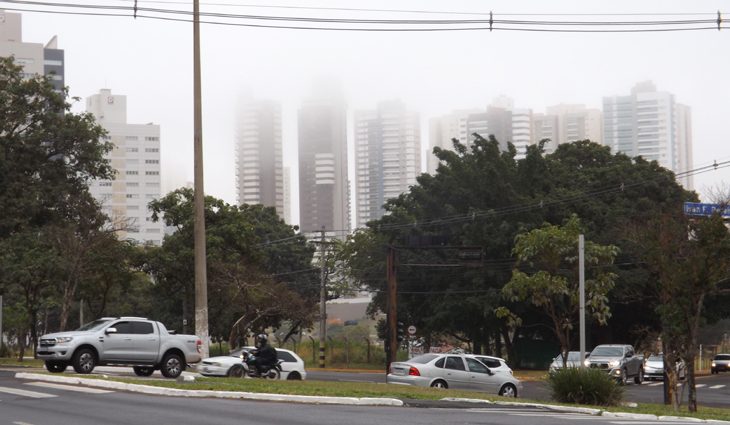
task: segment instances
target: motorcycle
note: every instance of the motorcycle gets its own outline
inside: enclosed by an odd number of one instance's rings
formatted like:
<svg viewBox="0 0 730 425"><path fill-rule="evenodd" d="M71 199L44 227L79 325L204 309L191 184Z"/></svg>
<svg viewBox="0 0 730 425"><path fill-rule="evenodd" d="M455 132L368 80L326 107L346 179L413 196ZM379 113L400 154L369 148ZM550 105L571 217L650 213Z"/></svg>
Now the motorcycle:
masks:
<svg viewBox="0 0 730 425"><path fill-rule="evenodd" d="M276 363L272 365L262 366L260 371L254 366L250 364L255 359L255 355L246 350L242 351L240 358L242 361L243 370L242 377L257 378L277 380L280 379L283 360L277 360Z"/></svg>

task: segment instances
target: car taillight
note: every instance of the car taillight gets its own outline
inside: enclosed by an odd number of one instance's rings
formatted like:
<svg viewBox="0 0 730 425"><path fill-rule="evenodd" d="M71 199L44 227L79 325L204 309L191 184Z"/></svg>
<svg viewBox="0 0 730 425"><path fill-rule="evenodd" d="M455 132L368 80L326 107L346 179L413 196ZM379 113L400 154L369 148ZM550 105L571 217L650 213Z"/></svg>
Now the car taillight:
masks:
<svg viewBox="0 0 730 425"><path fill-rule="evenodd" d="M408 372L409 376L420 376L420 373L418 369L414 367L410 367Z"/></svg>
<svg viewBox="0 0 730 425"><path fill-rule="evenodd" d="M197 352L202 354L202 340L200 339L199 338L196 342L196 348Z"/></svg>

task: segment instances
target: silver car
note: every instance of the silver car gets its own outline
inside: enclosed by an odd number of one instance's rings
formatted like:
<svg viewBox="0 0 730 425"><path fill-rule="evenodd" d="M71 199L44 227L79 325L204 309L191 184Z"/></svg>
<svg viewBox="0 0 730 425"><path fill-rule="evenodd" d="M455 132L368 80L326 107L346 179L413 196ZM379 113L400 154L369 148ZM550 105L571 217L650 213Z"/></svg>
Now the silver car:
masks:
<svg viewBox="0 0 730 425"><path fill-rule="evenodd" d="M426 354L412 358L405 362L395 362L390 365L390 373L386 376L386 383L410 385L425 387L448 388L478 391L484 391L508 397L516 397L522 390L522 383L507 372L502 370L492 371L481 362L470 355L458 354Z"/></svg>
<svg viewBox="0 0 730 425"><path fill-rule="evenodd" d="M566 366L575 368L583 366L582 362L580 358L580 351L569 351L568 353ZM549 371L553 372L564 367L562 355L558 354L553 360L549 367ZM589 352L585 352L584 356L588 356Z"/></svg>
<svg viewBox="0 0 730 425"><path fill-rule="evenodd" d="M484 355L471 354L467 355L478 360L489 368L493 372L502 371L513 375L512 369L507 365L506 360L496 357Z"/></svg>
<svg viewBox="0 0 730 425"><path fill-rule="evenodd" d="M664 380L664 361L663 354L661 353L657 355L651 355L645 359L644 366L644 378L647 380L657 379L655 380ZM676 365L677 373L680 380L686 378L686 366L683 360L679 360Z"/></svg>

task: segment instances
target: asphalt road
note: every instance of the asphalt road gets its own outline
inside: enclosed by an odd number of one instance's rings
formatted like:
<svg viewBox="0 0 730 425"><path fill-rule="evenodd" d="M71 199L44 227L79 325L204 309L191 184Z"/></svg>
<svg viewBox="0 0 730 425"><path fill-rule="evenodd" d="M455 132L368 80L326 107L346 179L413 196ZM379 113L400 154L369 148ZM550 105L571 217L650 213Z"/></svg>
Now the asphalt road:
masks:
<svg viewBox="0 0 730 425"><path fill-rule="evenodd" d="M556 413L537 408L513 408L497 407L458 409L434 409L399 407L355 407L256 402L215 399L195 399L142 395L127 392L109 391L66 385L61 385L15 379L14 372L0 371L0 425L94 425L101 424L116 425L158 425L162 424L189 425L209 424L213 425L250 424L260 425L273 424L317 425L442 424L549 425L564 425L567 420L572 424L605 424L628 425L660 422L646 419L598 417L578 414ZM676 421L675 425L696 424L690 421Z"/></svg>

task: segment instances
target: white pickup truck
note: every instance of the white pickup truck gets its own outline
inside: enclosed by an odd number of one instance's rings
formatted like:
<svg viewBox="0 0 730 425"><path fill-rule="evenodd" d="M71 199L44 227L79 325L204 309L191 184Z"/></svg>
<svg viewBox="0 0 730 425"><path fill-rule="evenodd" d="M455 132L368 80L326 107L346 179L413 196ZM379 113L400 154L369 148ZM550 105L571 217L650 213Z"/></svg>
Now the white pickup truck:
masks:
<svg viewBox="0 0 730 425"><path fill-rule="evenodd" d="M188 364L196 363L201 360L201 340L195 335L177 335L167 330L162 323L138 317L105 317L89 323L74 331L62 332L44 335L40 338L37 353L38 358L44 360L48 372L61 373L71 364L77 373L90 374L97 365L120 365L133 366L134 372L139 376L149 376L158 368L164 377L175 378L181 374Z"/></svg>

